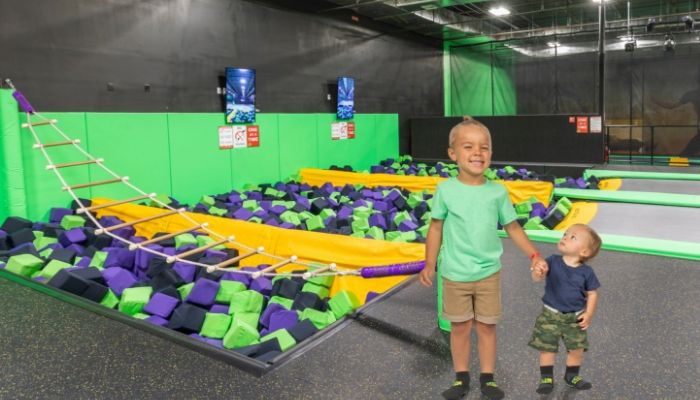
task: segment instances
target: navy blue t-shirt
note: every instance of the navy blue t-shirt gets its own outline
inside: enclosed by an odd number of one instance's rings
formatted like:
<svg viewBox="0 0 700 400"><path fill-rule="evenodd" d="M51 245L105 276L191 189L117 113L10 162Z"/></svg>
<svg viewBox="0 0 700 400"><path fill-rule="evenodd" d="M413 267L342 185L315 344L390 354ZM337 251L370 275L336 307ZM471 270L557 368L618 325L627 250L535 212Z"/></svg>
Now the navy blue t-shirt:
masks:
<svg viewBox="0 0 700 400"><path fill-rule="evenodd" d="M546 259L549 269L546 276L545 293L542 300L545 304L558 310L563 313L577 312L585 309L587 304L586 296L588 291L595 290L601 286L592 268L586 264L582 264L577 267L568 266L563 260L561 255L552 255Z"/></svg>

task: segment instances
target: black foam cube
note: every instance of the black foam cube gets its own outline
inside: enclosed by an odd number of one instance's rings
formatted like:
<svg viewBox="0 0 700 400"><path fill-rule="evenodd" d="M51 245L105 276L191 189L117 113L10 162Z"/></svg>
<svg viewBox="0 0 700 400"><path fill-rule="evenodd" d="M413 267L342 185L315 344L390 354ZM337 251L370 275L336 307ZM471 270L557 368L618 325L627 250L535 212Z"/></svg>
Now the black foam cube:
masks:
<svg viewBox="0 0 700 400"><path fill-rule="evenodd" d="M527 218L520 218L518 219L517 220L518 224L522 227L530 220Z"/></svg>
<svg viewBox="0 0 700 400"><path fill-rule="evenodd" d="M152 295L155 295L156 293L160 293L176 299L178 300L182 300L180 292L177 290L175 286L169 285L153 291Z"/></svg>
<svg viewBox="0 0 700 400"><path fill-rule="evenodd" d="M353 169L350 165L346 165L343 167L343 171L350 172L354 171L353 170Z"/></svg>
<svg viewBox="0 0 700 400"><path fill-rule="evenodd" d="M90 207L92 204L91 200L80 198L79 197L80 202L86 207ZM80 208L81 208L77 201L76 200L72 200L70 208L75 211Z"/></svg>
<svg viewBox="0 0 700 400"><path fill-rule="evenodd" d="M24 243L28 243L33 242L36 238L33 231L29 228L24 228L13 232L8 234L7 239L8 244L12 247L16 247Z"/></svg>
<svg viewBox="0 0 700 400"><path fill-rule="evenodd" d="M7 237L5 236L1 237L0 238L0 251L5 251L9 250L10 247L8 243L7 242Z"/></svg>
<svg viewBox="0 0 700 400"><path fill-rule="evenodd" d="M387 231L397 231L398 229L396 224L394 220L387 220Z"/></svg>
<svg viewBox="0 0 700 400"><path fill-rule="evenodd" d="M308 292L298 292L293 303L292 308L293 310L297 310L301 312L307 308L311 308L319 311L322 305L322 301L320 297L316 293Z"/></svg>
<svg viewBox="0 0 700 400"><path fill-rule="evenodd" d="M281 352L281 347L277 338L274 338L260 343L260 348L258 352L258 354L264 354L272 351L276 351Z"/></svg>
<svg viewBox="0 0 700 400"><path fill-rule="evenodd" d="M538 178L539 181L544 181L549 182L553 184L555 183L556 178L554 175L544 174L543 175L539 175Z"/></svg>
<svg viewBox="0 0 700 400"><path fill-rule="evenodd" d="M353 232L352 227L348 226L344 226L339 228L339 233L342 235L350 236Z"/></svg>
<svg viewBox="0 0 700 400"><path fill-rule="evenodd" d="M108 287L93 281L88 281L88 287L80 296L94 302L100 303L105 297L109 291Z"/></svg>
<svg viewBox="0 0 700 400"><path fill-rule="evenodd" d="M47 283L48 285L79 296L83 294L89 285L88 281L79 276L67 271L64 269L60 269Z"/></svg>
<svg viewBox="0 0 700 400"><path fill-rule="evenodd" d="M196 333L200 332L204 322L207 312L207 310L188 303L183 303L174 310L168 324L168 328L187 334Z"/></svg>
<svg viewBox="0 0 700 400"><path fill-rule="evenodd" d="M273 351L257 356L255 359L262 362L266 363L274 358L278 356L283 353L277 351Z"/></svg>
<svg viewBox="0 0 700 400"><path fill-rule="evenodd" d="M393 199L393 203L398 210L402 211L406 210L408 205L406 199L403 197L399 197L394 200Z"/></svg>
<svg viewBox="0 0 700 400"><path fill-rule="evenodd" d="M318 198L311 203L311 210L310 208L311 213L315 215L319 215L323 210L329 207L329 202L322 198Z"/></svg>
<svg viewBox="0 0 700 400"><path fill-rule="evenodd" d="M299 283L294 281L290 279L278 279L274 284L271 292L270 297L279 296L292 300L296 299L296 294L300 291L302 287Z"/></svg>
<svg viewBox="0 0 700 400"><path fill-rule="evenodd" d="M425 214L428 210L428 207L426 203L421 203L415 207L413 212L416 219L421 220L421 219Z"/></svg>
<svg viewBox="0 0 700 400"><path fill-rule="evenodd" d="M175 247L176 243L174 238L170 238L158 242L159 245L165 247ZM164 236L169 234L168 233L162 232L158 232L152 238L156 238Z"/></svg>
<svg viewBox="0 0 700 400"><path fill-rule="evenodd" d="M207 265L214 266L220 264L223 260L219 257L200 257L197 262Z"/></svg>
<svg viewBox="0 0 700 400"><path fill-rule="evenodd" d="M294 277L290 277L290 279L298 283L303 287L306 283L306 280L301 276L292 276ZM294 270L293 269L292 274L303 274L307 272L307 270Z"/></svg>
<svg viewBox="0 0 700 400"><path fill-rule="evenodd" d="M177 272L172 269L165 269L149 281L149 285L153 288L154 291L158 291L167 287L172 286L176 288L181 286L185 284L185 283L181 276Z"/></svg>
<svg viewBox="0 0 700 400"><path fill-rule="evenodd" d="M130 288L146 287L151 285L150 284L149 281L139 280L141 281L138 281L129 287Z"/></svg>
<svg viewBox="0 0 700 400"><path fill-rule="evenodd" d="M10 257L11 257L24 254L30 254L38 258L41 258L39 252L35 249L33 245L25 245L23 246L14 248L8 251Z"/></svg>
<svg viewBox="0 0 700 400"><path fill-rule="evenodd" d="M105 285L105 281L99 269L95 267L88 267L84 268L80 268L72 271L72 273L85 279L97 283L101 285Z"/></svg>
<svg viewBox="0 0 700 400"><path fill-rule="evenodd" d="M4 231L9 234L14 233L23 229L27 229L31 230L33 223L29 220L24 218L18 217L7 217L3 223L0 227L0 230Z"/></svg>
<svg viewBox="0 0 700 400"><path fill-rule="evenodd" d="M299 203L295 203L295 204L291 209L291 211L298 213L300 213L306 211L307 211L307 209L303 204Z"/></svg>
<svg viewBox="0 0 700 400"><path fill-rule="evenodd" d="M151 278L151 279L167 269L172 269L173 265L167 263L166 258L157 256L150 260L147 268L146 273L147 277Z"/></svg>
<svg viewBox="0 0 700 400"><path fill-rule="evenodd" d="M231 349L233 351L239 354L250 357L256 357L260 349L260 345L258 344L253 344L255 345L250 345L248 346Z"/></svg>
<svg viewBox="0 0 700 400"><path fill-rule="evenodd" d="M549 214L545 218L540 224L553 231L557 225L563 221L564 217L563 213L559 209L555 209Z"/></svg>
<svg viewBox="0 0 700 400"><path fill-rule="evenodd" d="M419 236L411 243L416 243L425 244L426 242L426 238L421 236Z"/></svg>
<svg viewBox="0 0 700 400"><path fill-rule="evenodd" d="M343 227L351 227L351 223L349 219L350 218L337 218L335 221L336 229L340 229Z"/></svg>
<svg viewBox="0 0 700 400"><path fill-rule="evenodd" d="M329 300L329 298L324 298L322 301L321 309L320 310L321 312L325 312L331 309L328 302Z"/></svg>
<svg viewBox="0 0 700 400"><path fill-rule="evenodd" d="M207 269L199 266L195 277L195 281L201 279L206 279L217 282L225 275L226 271L221 270L217 270L211 273L207 272Z"/></svg>
<svg viewBox="0 0 700 400"><path fill-rule="evenodd" d="M59 234L55 231L60 230L62 234L63 230L64 231L62 227L58 224L50 223L46 223L41 226L40 231L44 233L44 237L58 238Z"/></svg>
<svg viewBox="0 0 700 400"><path fill-rule="evenodd" d="M87 247L86 247L82 254L82 257L86 257L92 259L97 251L100 251L94 246L89 246Z"/></svg>
<svg viewBox="0 0 700 400"><path fill-rule="evenodd" d="M308 338L320 330L312 323L310 319L304 319L298 323L288 330L288 332L295 340L298 343Z"/></svg>
<svg viewBox="0 0 700 400"><path fill-rule="evenodd" d="M93 235L87 239L87 245L94 247L100 251L106 247L110 247L112 243L112 238L108 235Z"/></svg>
<svg viewBox="0 0 700 400"><path fill-rule="evenodd" d="M76 252L74 250L64 249L54 249L50 255L48 256L48 260L56 260L64 262L69 264L74 265L76 256Z"/></svg>
<svg viewBox="0 0 700 400"><path fill-rule="evenodd" d="M237 249L227 248L223 250L222 251L227 254L225 260L230 260L228 259L234 258L240 255L238 250ZM236 266L239 264L233 264Z"/></svg>
<svg viewBox="0 0 700 400"><path fill-rule="evenodd" d="M350 185L346 185L341 189L341 193L340 191L341 196L347 196L354 191L354 187Z"/></svg>

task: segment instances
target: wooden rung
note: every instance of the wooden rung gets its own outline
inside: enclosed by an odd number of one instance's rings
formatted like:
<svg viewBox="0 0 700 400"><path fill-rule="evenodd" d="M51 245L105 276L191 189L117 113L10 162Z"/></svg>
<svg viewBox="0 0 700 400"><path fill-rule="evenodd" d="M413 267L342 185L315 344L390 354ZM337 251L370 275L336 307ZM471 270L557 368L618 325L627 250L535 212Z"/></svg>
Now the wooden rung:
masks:
<svg viewBox="0 0 700 400"><path fill-rule="evenodd" d="M54 120L50 120L37 122L33 123L24 123L22 124L22 128L27 128L31 126L32 127L46 125L53 123L57 123L58 122L55 118Z"/></svg>
<svg viewBox="0 0 700 400"><path fill-rule="evenodd" d="M166 260L167 263L173 263L179 259L181 260L187 257L207 250L214 247L233 241L235 238L233 236L214 242L208 244L177 255L178 256L167 257Z"/></svg>
<svg viewBox="0 0 700 400"><path fill-rule="evenodd" d="M140 196L128 199L113 202L100 205L93 206L85 208L81 208L77 209L77 213L80 214L93 211L99 209L111 207L117 205L128 203L145 199L155 197L155 193L152 194Z"/></svg>
<svg viewBox="0 0 700 400"><path fill-rule="evenodd" d="M235 263L241 260L259 253L265 250L264 249L263 247L260 247L257 249L252 250L247 253L238 256L223 262L216 265L213 269L217 269L226 267Z"/></svg>
<svg viewBox="0 0 700 400"><path fill-rule="evenodd" d="M284 260L276 264L257 272L253 273L252 276L253 279L256 279L264 275L264 274L272 272L278 269L283 266L296 261L298 257L294 256L291 256L290 259Z"/></svg>
<svg viewBox="0 0 700 400"><path fill-rule="evenodd" d="M46 167L47 170L51 169L55 169L69 167L91 164L104 162L104 159L100 158L100 159L93 160L89 160L77 162L67 163L54 165L50 165Z"/></svg>
<svg viewBox="0 0 700 400"><path fill-rule="evenodd" d="M33 145L33 148L36 149L51 147L67 145L74 144L79 144L81 140L77 139L76 140L70 141L55 142L43 144L37 144Z"/></svg>
<svg viewBox="0 0 700 400"><path fill-rule="evenodd" d="M303 274L303 279L306 280L310 279L319 274L325 273L326 272L330 270L335 272L336 268L336 264L332 263L331 264L313 271L314 272L307 272Z"/></svg>
<svg viewBox="0 0 700 400"><path fill-rule="evenodd" d="M124 178L118 178L114 179L95 182L76 185L68 187L63 187L62 189L63 191L95 186L126 181L130 178L126 177L122 177Z"/></svg>
<svg viewBox="0 0 700 400"><path fill-rule="evenodd" d="M172 210L165 213L159 214L144 218L112 226L95 230L94 234L99 235L111 231L126 227L132 226L141 223L177 214L185 209L181 209L179 210Z"/></svg>
<svg viewBox="0 0 700 400"><path fill-rule="evenodd" d="M150 244L158 243L159 242L165 240L200 229L207 227L209 223L202 223L204 224L194 226L174 233L172 233L155 238L136 244L130 245L129 249L133 251L140 247L144 247Z"/></svg>

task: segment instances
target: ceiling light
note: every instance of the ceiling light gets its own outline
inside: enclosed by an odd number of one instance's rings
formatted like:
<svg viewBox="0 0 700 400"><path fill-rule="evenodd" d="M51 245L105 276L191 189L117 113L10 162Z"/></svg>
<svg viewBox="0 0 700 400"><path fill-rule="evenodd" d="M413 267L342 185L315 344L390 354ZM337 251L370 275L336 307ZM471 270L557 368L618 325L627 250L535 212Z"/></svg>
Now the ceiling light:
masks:
<svg viewBox="0 0 700 400"><path fill-rule="evenodd" d="M556 42L549 42L546 44L550 47L560 47L561 45L560 43Z"/></svg>
<svg viewBox="0 0 700 400"><path fill-rule="evenodd" d="M490 13L496 16L500 16L510 14L510 11L504 8L504 7L500 7L498 8L494 8L489 10Z"/></svg>

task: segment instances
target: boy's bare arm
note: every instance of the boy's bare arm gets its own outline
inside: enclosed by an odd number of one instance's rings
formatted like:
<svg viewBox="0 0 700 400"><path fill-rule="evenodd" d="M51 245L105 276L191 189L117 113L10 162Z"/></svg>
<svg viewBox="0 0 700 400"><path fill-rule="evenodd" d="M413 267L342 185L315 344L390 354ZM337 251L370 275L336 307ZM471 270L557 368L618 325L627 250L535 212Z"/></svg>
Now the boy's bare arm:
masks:
<svg viewBox="0 0 700 400"><path fill-rule="evenodd" d="M435 273L435 268L439 251L442 241L442 235L444 220L432 219L431 220L426 239L426 261L424 269L420 272L420 282L425 286L431 286L431 280Z"/></svg>
<svg viewBox="0 0 700 400"><path fill-rule="evenodd" d="M514 221L504 226L504 229L508 236L516 245L524 253L529 257L537 251L532 243L529 239L524 231L517 221ZM532 261L531 270L535 270L538 269L540 274L546 274L548 268L546 262L541 256L537 256Z"/></svg>
<svg viewBox="0 0 700 400"><path fill-rule="evenodd" d="M578 318L579 322L579 326L581 326L582 330L586 330L588 327L592 319L596 309L598 296L598 289L587 292L587 304L586 311L580 314Z"/></svg>
<svg viewBox="0 0 700 400"><path fill-rule="evenodd" d="M535 268L533 269L532 270L532 277L533 281L538 282L540 282L545 278L546 274L547 273L541 273L541 271L539 269Z"/></svg>

